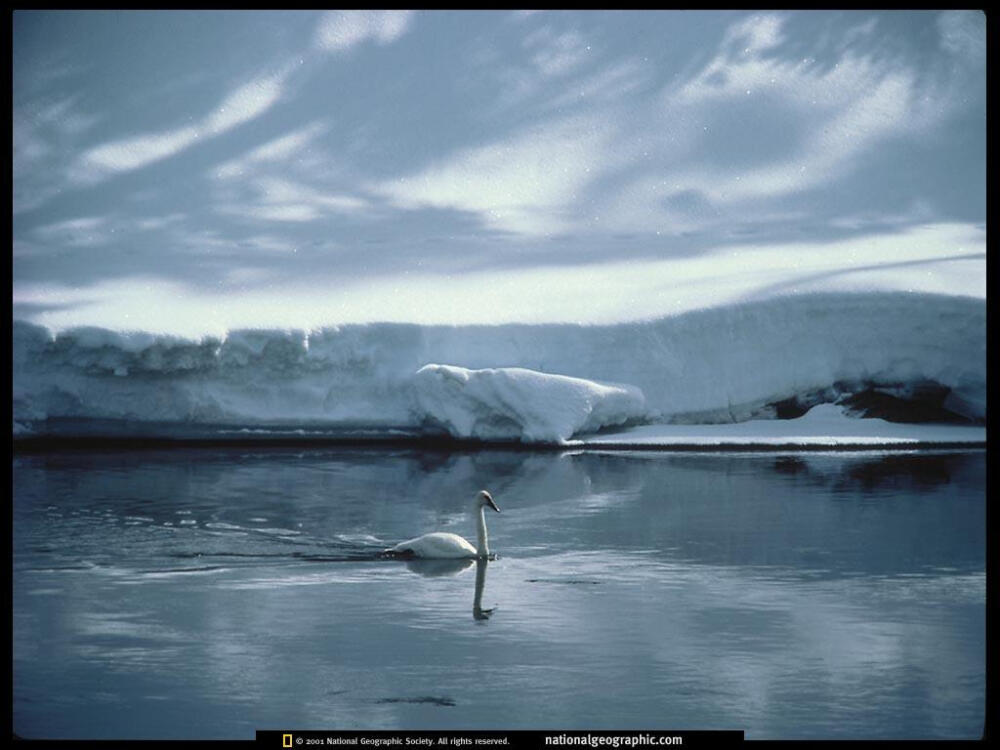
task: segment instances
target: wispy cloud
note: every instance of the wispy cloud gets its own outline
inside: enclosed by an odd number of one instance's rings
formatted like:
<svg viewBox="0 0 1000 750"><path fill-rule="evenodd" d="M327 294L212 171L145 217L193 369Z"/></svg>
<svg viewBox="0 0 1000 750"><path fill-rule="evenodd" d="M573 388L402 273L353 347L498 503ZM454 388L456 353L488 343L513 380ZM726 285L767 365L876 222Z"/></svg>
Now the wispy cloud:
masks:
<svg viewBox="0 0 1000 750"><path fill-rule="evenodd" d="M367 199L340 191L332 191L325 185L336 172L335 160L315 143L317 138L329 129L325 123L317 121L259 145L239 157L220 164L208 173L214 181L217 201L213 209L218 214L239 217L252 222L282 222L299 223L315 221L333 215L359 215L369 212L373 206ZM312 167L317 160L323 166L321 179Z"/></svg>
<svg viewBox="0 0 1000 750"><path fill-rule="evenodd" d="M904 75L892 75L878 82L866 93L836 112L819 127L811 130L798 149L786 157L756 168L726 173L706 170L681 177L682 181L720 202L729 202L760 198L777 198L837 179L856 166L858 157L881 139L914 124L908 117L912 113L908 106L911 96L911 79Z"/></svg>
<svg viewBox="0 0 1000 750"><path fill-rule="evenodd" d="M599 56L585 35L575 28L563 26L565 18L542 25L516 29L516 43L504 48L491 36L476 37L470 44L460 75L469 88L488 88L493 94L493 100L480 114L485 119L491 119L499 114L533 107L545 112L569 103L589 84L577 82L578 76L586 75L598 64Z"/></svg>
<svg viewBox="0 0 1000 750"><path fill-rule="evenodd" d="M219 135L259 116L272 107L281 96L285 74L257 78L231 92L203 122L202 129L210 136Z"/></svg>
<svg viewBox="0 0 1000 750"><path fill-rule="evenodd" d="M346 51L370 40L382 45L394 42L406 33L412 25L414 18L414 11L390 10L366 11L358 10L339 10L325 13L316 30L314 37L314 45L319 49L330 52L339 52Z"/></svg>
<svg viewBox="0 0 1000 750"><path fill-rule="evenodd" d="M546 24L524 36L522 44L531 54L529 67L497 61L489 73L495 79L506 70L508 84L500 99L516 90L520 101L548 88L546 78L566 80L559 93L536 105L539 112L570 106L586 114L562 118L484 146L459 151L419 171L375 184L373 190L401 208L440 208L475 213L486 227L526 235L543 235L575 230L645 231L655 229L685 231L717 223L725 212L760 212L763 205L845 177L864 163L864 156L886 140L927 127L935 113L919 104L914 73L902 65L879 63L844 48L830 65L817 66L815 60L789 55L786 14L765 13L740 20L727 29L709 61L685 79L670 81L658 102L642 95L655 73L636 56L606 61L597 69L583 63L588 46L582 35ZM752 113L743 153L732 143L720 144L733 158L721 157L708 126L742 117ZM874 23L847 30L855 36L874 33ZM629 94L628 119L620 118L623 91ZM612 192L600 181L607 176L618 180Z"/></svg>
<svg viewBox="0 0 1000 750"><path fill-rule="evenodd" d="M254 193L254 198L222 204L215 208L218 213L234 215L257 221L302 222L313 221L332 214L353 215L364 213L372 207L367 200L353 195L338 193L329 193L283 178L266 176L251 180L250 185Z"/></svg>
<svg viewBox="0 0 1000 750"><path fill-rule="evenodd" d="M705 231L729 233L732 228L802 223L812 195L846 183L868 164L868 158L896 142L917 142L963 106L948 76L925 77L905 58L871 52L880 46L878 19L868 18L829 36L823 63L798 52L787 29L788 15L770 13L753 15L730 26L705 64L663 86L658 103L640 118L644 67L638 61L609 68L592 78L594 92L605 91L613 98L616 79L636 89L629 99L632 119L620 122L612 149L631 162L614 190L595 195L594 210L602 213L601 227L619 232L654 232L669 235ZM960 13L938 23L945 45L976 31L975 18ZM575 83L556 101L567 105ZM926 205L921 220L930 220L934 214ZM594 104L612 99L595 95ZM955 70L946 64L937 70Z"/></svg>
<svg viewBox="0 0 1000 750"><path fill-rule="evenodd" d="M947 52L968 61L970 65L981 65L985 62L986 50L986 16L982 11L976 10L943 11L938 18L938 28L940 33L941 45Z"/></svg>
<svg viewBox="0 0 1000 750"><path fill-rule="evenodd" d="M42 245L59 245L65 247L90 247L104 244L108 237L108 219L100 216L92 216L64 220L37 227L31 232L35 239Z"/></svg>
<svg viewBox="0 0 1000 750"><path fill-rule="evenodd" d="M70 170L70 178L81 184L93 184L119 173L131 171L176 155L203 139L213 138L258 117L268 110L279 100L287 72L255 79L229 93L216 108L195 124L180 128L138 135L109 142L88 150L79 157Z"/></svg>
<svg viewBox="0 0 1000 750"><path fill-rule="evenodd" d="M557 108L572 105L580 105L591 107L607 103L633 94L651 79L651 71L634 57L620 61L616 61L592 74L585 77L579 77L565 87L564 91L550 101L550 107Z"/></svg>
<svg viewBox="0 0 1000 750"><path fill-rule="evenodd" d="M600 175L607 166L610 126L598 118L570 118L549 123L490 145L463 150L423 171L372 185L370 190L388 198L398 207L455 209L475 213L486 226L519 234L538 235L561 231L567 228L572 206L589 183Z"/></svg>
<svg viewBox="0 0 1000 750"><path fill-rule="evenodd" d="M61 172L55 168L63 153L72 148L74 142L80 135L93 128L102 118L83 112L80 107L80 95L73 94L66 96L43 96L27 104L18 103L13 112L13 139L12 170L14 179L13 190L13 210L15 214L38 207L61 191Z"/></svg>
<svg viewBox="0 0 1000 750"><path fill-rule="evenodd" d="M13 119L13 152L12 165L15 178L27 175L32 168L52 152L52 145L40 132L34 118L15 111Z"/></svg>
<svg viewBox="0 0 1000 750"><path fill-rule="evenodd" d="M138 230L149 232L158 231L175 225L181 222L187 217L184 213L176 212L167 215L141 218L136 218L133 222L133 226Z"/></svg>
<svg viewBox="0 0 1000 750"><path fill-rule="evenodd" d="M516 22L521 22L543 11L537 10L516 10L511 13L510 17Z"/></svg>
<svg viewBox="0 0 1000 750"><path fill-rule="evenodd" d="M734 46L738 48L742 47L744 53L757 53L774 48L781 44L784 39L783 31L784 17L776 14L763 14L752 16L734 24L727 30L723 42L723 46Z"/></svg>
<svg viewBox="0 0 1000 750"><path fill-rule="evenodd" d="M662 180L643 176L623 190L622 202L629 201L628 220L636 221L639 206L645 206L645 224L661 224L701 220L748 202L780 199L840 179L863 164L863 156L889 138L908 134L929 126L943 114L920 104L913 72L902 65L877 64L869 58L844 50L832 64L817 66L814 60L782 55L786 15L762 14L740 21L727 30L714 56L688 80L669 86L664 93L664 113L691 135L711 134L712 124L740 113L751 113L758 121L747 128L756 134L752 150L728 160L714 158L711 140L704 138L686 153L674 154L671 167ZM847 33L871 34L875 24L870 23Z"/></svg>
<svg viewBox="0 0 1000 750"><path fill-rule="evenodd" d="M985 21L976 12L918 13L483 13L455 14L339 11L320 15L190 14L183 23L184 55L173 55L176 28L150 29L149 44L169 56L137 55L131 27L115 14L87 15L91 35L49 14L34 43L26 33L15 41L13 136L15 284L57 278L71 286L143 271L208 289L225 277L249 286L260 272L308 285L318 270L333 279L386 278L406 286L405 273L482 274L484 295L490 271L525 271L524 284L603 278L597 266L574 276L573 267L611 256L653 273L646 260L699 256L724 243L781 242L798 238L855 236L947 221L972 222L985 215ZM646 282L622 269L616 304L628 306L629 288ZM54 53L69 67L52 77Z"/></svg>
<svg viewBox="0 0 1000 750"><path fill-rule="evenodd" d="M533 64L541 74L547 77L557 77L566 75L576 69L584 63L591 48L579 32L572 30L557 33L547 25L528 34L523 41L524 48L529 51Z"/></svg>
<svg viewBox="0 0 1000 750"><path fill-rule="evenodd" d="M268 164L281 164L293 158L309 146L315 138L327 130L327 126L321 122L316 122L269 141L254 148L238 158L224 162L214 169L212 175L218 179L228 179L247 176L257 167Z"/></svg>
<svg viewBox="0 0 1000 750"><path fill-rule="evenodd" d="M201 135L201 129L197 127L186 127L178 129L147 134L110 142L89 150L82 156L78 163L79 169L73 174L82 182L96 182L114 173L130 171L174 155L196 143Z"/></svg>
<svg viewBox="0 0 1000 750"><path fill-rule="evenodd" d="M408 273L355 279L317 273L312 278L265 285L266 273L230 269L228 282L248 287L227 295L149 277L101 281L90 286L22 285L14 291L14 304L34 303L54 308L33 317L36 322L59 329L72 325L104 324L112 319L122 326L197 336L246 326L308 328L341 323L391 321L428 324L573 322L604 323L650 318L751 298L777 286L795 291L888 289L985 296L985 231L980 227L957 225L930 225L889 234L835 241L752 246L720 246L705 254L680 259L610 260L596 264L525 268L464 274L461 285L442 275ZM275 253L288 250L286 243L276 242Z"/></svg>

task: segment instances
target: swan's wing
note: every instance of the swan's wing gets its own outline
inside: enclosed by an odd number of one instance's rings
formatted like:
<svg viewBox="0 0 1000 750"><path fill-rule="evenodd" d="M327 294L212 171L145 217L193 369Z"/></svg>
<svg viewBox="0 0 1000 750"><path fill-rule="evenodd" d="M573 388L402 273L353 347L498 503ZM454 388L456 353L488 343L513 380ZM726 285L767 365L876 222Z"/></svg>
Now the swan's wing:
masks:
<svg viewBox="0 0 1000 750"><path fill-rule="evenodd" d="M452 558L473 557L477 556L477 551L467 540L455 534L446 532L434 532L397 544L392 550L398 553L411 553L418 557L429 558Z"/></svg>

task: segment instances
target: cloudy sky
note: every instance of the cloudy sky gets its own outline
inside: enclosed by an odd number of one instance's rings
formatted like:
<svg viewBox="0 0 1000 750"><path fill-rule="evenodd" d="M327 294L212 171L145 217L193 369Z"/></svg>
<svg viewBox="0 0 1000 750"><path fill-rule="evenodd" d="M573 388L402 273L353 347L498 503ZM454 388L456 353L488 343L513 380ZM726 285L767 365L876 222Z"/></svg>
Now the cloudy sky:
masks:
<svg viewBox="0 0 1000 750"><path fill-rule="evenodd" d="M880 288L985 295L985 17L979 12L334 12L56 12L15 12L13 32L13 303L15 316L59 328L88 324L197 334L244 326L299 327L376 320L427 322L612 321L653 317L705 305L813 289Z"/></svg>

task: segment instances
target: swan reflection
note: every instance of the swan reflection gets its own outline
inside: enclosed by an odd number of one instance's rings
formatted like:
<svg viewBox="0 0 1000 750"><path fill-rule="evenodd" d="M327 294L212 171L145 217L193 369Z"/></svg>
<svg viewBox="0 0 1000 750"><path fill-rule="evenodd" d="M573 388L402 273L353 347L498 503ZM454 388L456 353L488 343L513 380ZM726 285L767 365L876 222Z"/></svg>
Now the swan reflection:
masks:
<svg viewBox="0 0 1000 750"><path fill-rule="evenodd" d="M406 561L407 569L424 577L440 577L457 575L472 566L474 559L424 559L414 558Z"/></svg>
<svg viewBox="0 0 1000 750"><path fill-rule="evenodd" d="M482 597L485 584L486 572L489 561L485 559L474 560L470 559L412 559L405 562L408 570L425 577L441 577L458 575L475 564L476 568L475 587L473 605L473 618L478 621L488 620L496 608L483 609L482 604Z"/></svg>
<svg viewBox="0 0 1000 750"><path fill-rule="evenodd" d="M489 563L487 559L480 559L476 561L476 578L473 608L473 616L475 620L488 620L496 608L483 609L481 605L483 591L485 583L486 570Z"/></svg>

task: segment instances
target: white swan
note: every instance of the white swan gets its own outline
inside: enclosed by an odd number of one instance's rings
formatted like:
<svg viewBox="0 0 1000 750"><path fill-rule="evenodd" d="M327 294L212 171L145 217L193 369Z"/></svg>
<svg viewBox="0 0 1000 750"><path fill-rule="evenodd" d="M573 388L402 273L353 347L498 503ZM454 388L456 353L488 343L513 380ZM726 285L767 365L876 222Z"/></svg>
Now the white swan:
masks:
<svg viewBox="0 0 1000 750"><path fill-rule="evenodd" d="M476 496L475 511L477 515L477 545L475 546L459 535L447 532L437 532L425 534L419 537L402 542L386 550L386 554L424 558L450 559L461 558L486 558L490 556L484 510L487 506L499 513L500 511L489 492L482 490Z"/></svg>

